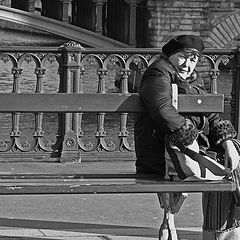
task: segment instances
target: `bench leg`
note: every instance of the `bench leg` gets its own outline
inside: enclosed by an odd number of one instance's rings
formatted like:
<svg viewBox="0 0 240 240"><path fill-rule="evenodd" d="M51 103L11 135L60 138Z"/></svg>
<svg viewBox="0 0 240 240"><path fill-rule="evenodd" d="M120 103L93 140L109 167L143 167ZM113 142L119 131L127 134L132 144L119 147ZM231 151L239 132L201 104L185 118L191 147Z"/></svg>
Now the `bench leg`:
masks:
<svg viewBox="0 0 240 240"><path fill-rule="evenodd" d="M176 229L174 221L174 214L175 214L179 211L181 207L183 202L187 196L187 194L179 193L158 193L158 196L161 208L165 209L164 210L164 217L159 232L159 240L178 240Z"/></svg>

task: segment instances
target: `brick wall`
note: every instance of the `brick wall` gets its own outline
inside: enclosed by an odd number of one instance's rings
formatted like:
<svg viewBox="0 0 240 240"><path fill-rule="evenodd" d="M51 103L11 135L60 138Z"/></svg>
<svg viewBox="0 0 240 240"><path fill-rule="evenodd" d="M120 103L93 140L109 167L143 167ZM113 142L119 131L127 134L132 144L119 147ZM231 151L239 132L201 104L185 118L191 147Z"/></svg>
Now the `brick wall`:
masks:
<svg viewBox="0 0 240 240"><path fill-rule="evenodd" d="M149 47L161 47L167 41L174 36L181 34L193 34L201 36L204 39L206 47L215 48L221 48L235 46L240 38L240 0L165 0L148 0L147 5L149 13L148 26L150 32Z"/></svg>

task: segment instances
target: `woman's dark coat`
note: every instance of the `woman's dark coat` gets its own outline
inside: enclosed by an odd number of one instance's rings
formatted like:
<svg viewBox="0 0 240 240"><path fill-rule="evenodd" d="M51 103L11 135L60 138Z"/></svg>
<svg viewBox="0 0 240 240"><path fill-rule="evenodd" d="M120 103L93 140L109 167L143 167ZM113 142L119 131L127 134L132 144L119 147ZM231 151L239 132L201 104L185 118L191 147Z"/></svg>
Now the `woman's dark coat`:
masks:
<svg viewBox="0 0 240 240"><path fill-rule="evenodd" d="M182 80L176 73L175 69L165 57L161 57L147 68L142 78L139 89L139 93L144 105L146 106L147 112L137 114L135 121L135 147L137 160L136 165L138 172L145 172L158 173L160 177L164 177L165 171L165 163L164 156L165 152L164 139L165 135L175 136L179 137L184 144L187 145L191 144L198 136L198 132L201 131L199 139L199 144L203 146L206 150L209 146L215 146L225 139L235 137L236 133L230 121L222 120L217 113L207 114L197 114L188 116L179 114L176 109L172 106L172 83L177 83L179 93L186 94L193 94L206 93L202 81L198 79L194 79ZM190 125L186 118L191 120Z"/></svg>

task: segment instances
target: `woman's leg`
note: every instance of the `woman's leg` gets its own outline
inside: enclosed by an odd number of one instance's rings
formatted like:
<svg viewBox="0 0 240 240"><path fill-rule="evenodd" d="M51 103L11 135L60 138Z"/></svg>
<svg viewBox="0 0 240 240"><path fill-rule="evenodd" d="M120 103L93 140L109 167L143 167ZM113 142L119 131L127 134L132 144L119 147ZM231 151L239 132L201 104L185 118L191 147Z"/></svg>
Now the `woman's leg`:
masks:
<svg viewBox="0 0 240 240"><path fill-rule="evenodd" d="M159 240L178 240L177 233L174 221L174 217L176 213L178 213L184 201L187 196L187 194L183 193L158 193L158 196L161 208L165 209L164 210L164 217L159 232Z"/></svg>

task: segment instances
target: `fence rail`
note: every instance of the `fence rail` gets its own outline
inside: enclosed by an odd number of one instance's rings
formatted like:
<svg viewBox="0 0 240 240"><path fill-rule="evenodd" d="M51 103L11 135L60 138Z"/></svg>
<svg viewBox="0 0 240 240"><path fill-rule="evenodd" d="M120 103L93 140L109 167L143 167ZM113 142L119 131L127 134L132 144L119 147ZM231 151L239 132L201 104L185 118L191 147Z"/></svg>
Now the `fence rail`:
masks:
<svg viewBox="0 0 240 240"><path fill-rule="evenodd" d="M98 93L99 95L107 93L120 93L124 96L136 91L142 75L147 66L157 59L160 53L160 49L84 49L78 44L74 42L69 42L58 48L48 47L0 47L0 93L20 94L25 93L37 94L84 93ZM0 148L0 161L4 160L31 158L39 160L46 159L57 162L64 150L63 146L64 136L70 131L74 133L80 141L75 143L78 150L73 152L83 160L91 157L94 151L102 155L111 148L122 154L132 153L130 158L134 158L133 133L133 116L121 112L117 117L106 113L98 113L88 117L83 113L58 113L47 118L46 113L40 112L33 113L30 120L22 113L0 114L1 125ZM239 117L239 101L240 57L238 49L208 49L204 53L198 66L199 71L209 92L216 93L223 93L225 97L226 117L230 118L238 131L240 130ZM49 134L54 139L49 141ZM41 102L46 105L46 100ZM52 124L48 125L52 120Z"/></svg>

